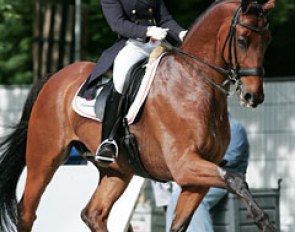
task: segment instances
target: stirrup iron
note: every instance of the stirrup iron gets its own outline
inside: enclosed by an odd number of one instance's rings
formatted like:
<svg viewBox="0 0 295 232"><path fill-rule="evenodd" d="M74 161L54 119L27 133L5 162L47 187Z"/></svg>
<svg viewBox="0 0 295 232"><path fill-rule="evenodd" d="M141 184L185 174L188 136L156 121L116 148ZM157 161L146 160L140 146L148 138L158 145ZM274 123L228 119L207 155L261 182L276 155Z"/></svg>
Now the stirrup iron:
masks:
<svg viewBox="0 0 295 232"><path fill-rule="evenodd" d="M115 161L118 157L118 146L115 140L114 140L107 139L103 141L97 149L96 152L96 156L95 154L94 160L100 162L100 161L103 162L115 162ZM100 150L103 145L104 145L107 144L113 146L114 146L115 150L115 155L114 157L110 157L100 156L99 153Z"/></svg>

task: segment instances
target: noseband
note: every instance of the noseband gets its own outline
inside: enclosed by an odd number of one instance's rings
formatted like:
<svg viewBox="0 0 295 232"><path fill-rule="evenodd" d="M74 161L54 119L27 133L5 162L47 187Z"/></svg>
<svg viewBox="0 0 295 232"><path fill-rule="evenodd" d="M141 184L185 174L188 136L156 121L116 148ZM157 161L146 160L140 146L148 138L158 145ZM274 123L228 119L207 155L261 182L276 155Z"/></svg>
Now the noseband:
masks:
<svg viewBox="0 0 295 232"><path fill-rule="evenodd" d="M162 45L168 49L168 50L172 50L181 56L184 61L194 69L193 65L186 57L192 58L192 59L197 61L208 66L213 69L227 76L228 77L221 85L217 84L209 78L205 78L208 82L217 88L227 96L230 95L228 91L224 89L224 86L228 84L228 83L233 84L240 85L240 81L239 81L241 77L250 76L264 76L264 68L262 67L244 68L240 67L237 57L236 30L236 26L239 25L257 33L262 33L268 29L269 24L267 23L262 27L256 27L248 24L239 20L239 17L242 11L241 5L236 11L233 17L229 31L224 46L224 48L228 42L229 46L228 47L229 61L226 69L219 66L209 63L197 57L178 48L173 46L167 42L162 42ZM261 17L263 16L263 12L260 6L256 4L255 8L258 16Z"/></svg>

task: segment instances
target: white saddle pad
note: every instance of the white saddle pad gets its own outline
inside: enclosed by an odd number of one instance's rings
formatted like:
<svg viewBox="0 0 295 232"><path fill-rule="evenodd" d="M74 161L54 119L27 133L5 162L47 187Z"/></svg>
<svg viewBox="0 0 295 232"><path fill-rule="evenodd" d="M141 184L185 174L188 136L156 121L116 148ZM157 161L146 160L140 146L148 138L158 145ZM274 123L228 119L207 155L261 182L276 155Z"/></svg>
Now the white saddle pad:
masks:
<svg viewBox="0 0 295 232"><path fill-rule="evenodd" d="M134 101L129 109L129 110L126 116L128 121L128 124L132 124L134 121L138 113L148 94L158 66L164 54L164 53L152 63L147 66L146 71L137 94ZM101 121L96 116L94 108L95 106L95 100L96 98L92 100L88 100L81 97L77 95L79 92L84 83L83 83L75 95L75 96L72 102L72 107L75 112L81 116L84 117L98 121ZM97 94L98 95L102 89L98 89Z"/></svg>

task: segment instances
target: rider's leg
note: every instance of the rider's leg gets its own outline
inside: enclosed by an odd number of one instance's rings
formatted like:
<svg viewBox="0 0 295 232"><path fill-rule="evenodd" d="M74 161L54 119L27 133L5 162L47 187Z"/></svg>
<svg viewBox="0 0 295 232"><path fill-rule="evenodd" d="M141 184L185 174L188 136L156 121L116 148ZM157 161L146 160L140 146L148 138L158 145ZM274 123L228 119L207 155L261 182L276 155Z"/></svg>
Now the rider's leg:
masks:
<svg viewBox="0 0 295 232"><path fill-rule="evenodd" d="M139 61L147 57L148 57L150 51L146 48L145 44L138 42L130 42L128 41L126 45L118 54L114 62L113 78L114 84L114 89L110 95L107 101L106 107L103 119L102 130L102 143L98 148L96 154L96 160L100 162L101 165L107 166L112 163L115 159L117 155L117 145L115 140L116 132L119 126L122 121L122 111L121 113L123 102L123 90L124 84L127 74L132 66Z"/></svg>
<svg viewBox="0 0 295 232"><path fill-rule="evenodd" d="M122 94L123 93L123 89L126 77L131 67L135 64L141 60L148 57L152 51L154 47L148 43L143 43L136 41L128 41L125 46L118 54L114 62L113 77L114 84L115 88L118 92Z"/></svg>
<svg viewBox="0 0 295 232"><path fill-rule="evenodd" d="M123 103L124 97L123 95L119 93L114 89L108 98L103 119L102 128L101 144L97 150L95 159L98 161L101 166L107 166L112 163L115 159L117 155L118 151L117 145L115 139L117 129L121 122L121 111Z"/></svg>

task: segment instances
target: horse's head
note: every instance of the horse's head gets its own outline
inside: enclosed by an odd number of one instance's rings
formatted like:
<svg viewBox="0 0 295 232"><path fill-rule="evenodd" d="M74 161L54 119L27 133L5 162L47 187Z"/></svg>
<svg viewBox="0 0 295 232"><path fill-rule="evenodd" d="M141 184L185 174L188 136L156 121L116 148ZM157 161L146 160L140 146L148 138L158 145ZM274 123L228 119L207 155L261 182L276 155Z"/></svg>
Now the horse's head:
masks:
<svg viewBox="0 0 295 232"><path fill-rule="evenodd" d="M224 57L225 61L229 67L230 73L229 77L232 81L237 82L237 91L240 97L241 103L243 106L250 107L254 107L263 102L264 98L263 87L263 78L264 74L263 61L265 52L270 40L270 32L268 28L268 23L266 17L267 12L273 8L275 4L275 0L268 0L263 4L259 4L250 0L242 0L240 7L236 11L230 23L231 25L229 31L225 32L226 37L224 37L225 42L224 51Z"/></svg>
<svg viewBox="0 0 295 232"><path fill-rule="evenodd" d="M275 5L275 0L260 0L265 3L260 3L250 0L216 0L217 4L212 5L196 22L191 28L183 43L179 49L174 49L183 56L190 58L195 62L200 63L210 68L205 70L207 76L215 77L214 73L208 74L209 70L214 70L220 73L223 78L221 81L211 80L203 76L211 84L219 89L223 93L227 95L229 91L224 87L229 83L235 83L242 105L248 107L254 107L263 102L264 98L263 85L263 79L264 73L263 62L266 49L270 41L270 33L267 20L267 14ZM190 63L187 59L185 63ZM191 63L190 67L195 67ZM204 70L204 66L200 69Z"/></svg>

